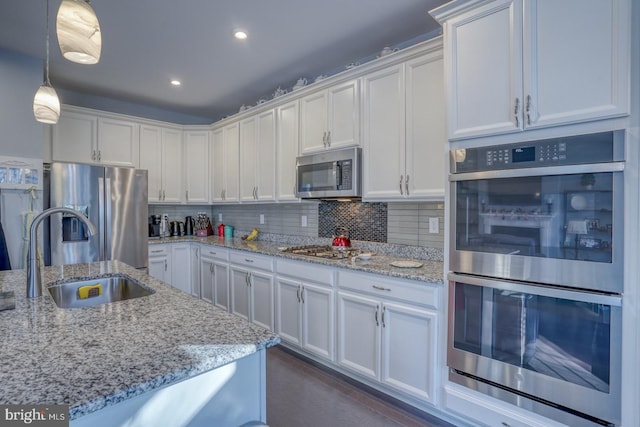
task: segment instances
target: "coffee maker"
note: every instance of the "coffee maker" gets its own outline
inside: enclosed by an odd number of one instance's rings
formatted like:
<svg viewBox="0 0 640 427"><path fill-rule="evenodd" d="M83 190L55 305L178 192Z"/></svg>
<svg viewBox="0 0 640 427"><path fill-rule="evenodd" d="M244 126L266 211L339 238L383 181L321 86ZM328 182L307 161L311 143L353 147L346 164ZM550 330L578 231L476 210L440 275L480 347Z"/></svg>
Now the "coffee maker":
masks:
<svg viewBox="0 0 640 427"><path fill-rule="evenodd" d="M161 215L150 215L149 218L149 224L148 237L153 238L160 238L161 236Z"/></svg>

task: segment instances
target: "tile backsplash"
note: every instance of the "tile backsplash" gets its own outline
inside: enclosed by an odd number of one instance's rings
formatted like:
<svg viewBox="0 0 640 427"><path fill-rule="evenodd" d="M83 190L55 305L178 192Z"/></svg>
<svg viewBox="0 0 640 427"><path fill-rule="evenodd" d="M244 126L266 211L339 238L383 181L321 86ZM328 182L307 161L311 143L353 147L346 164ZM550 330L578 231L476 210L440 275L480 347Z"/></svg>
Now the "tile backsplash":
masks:
<svg viewBox="0 0 640 427"><path fill-rule="evenodd" d="M361 240L373 242L387 242L387 224L388 220L387 209L387 203L340 202L338 201L322 201L318 207L319 218L318 221L318 237L332 237L337 234L336 227L345 227L348 231L348 237L355 240Z"/></svg>
<svg viewBox="0 0 640 427"><path fill-rule="evenodd" d="M189 215L194 215L198 212L207 212L214 227L221 222L234 226L238 233L248 233L256 226L261 232L277 235L290 235L313 238L320 237L331 237L335 232L336 226L341 225L350 229L350 239L444 249L444 202L394 202L384 203L316 201L308 201L299 203L288 203L216 205L149 205L149 214L168 213L170 220L182 220ZM429 231L430 218L432 223L437 222L437 234ZM260 224L261 214L264 219L264 224ZM218 219L222 214L222 222Z"/></svg>

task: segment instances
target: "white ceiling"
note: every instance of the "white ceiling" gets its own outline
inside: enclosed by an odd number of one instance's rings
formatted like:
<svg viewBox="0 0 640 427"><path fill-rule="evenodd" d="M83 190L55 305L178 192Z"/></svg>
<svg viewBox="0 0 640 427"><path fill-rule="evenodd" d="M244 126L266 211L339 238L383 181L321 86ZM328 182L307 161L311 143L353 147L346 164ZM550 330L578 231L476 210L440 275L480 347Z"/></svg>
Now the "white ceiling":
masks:
<svg viewBox="0 0 640 427"><path fill-rule="evenodd" d="M81 65L66 61L60 54L55 33L55 17L61 0L50 0L50 79L53 87L151 106L170 111L217 120L221 115L233 113L243 104L252 105L261 97L270 96L278 86L289 89L299 77L314 79L317 75L341 68L346 64L377 53L386 45L394 46L438 30L439 26L429 15L428 11L446 2L442 0L177 0L91 0L100 22L103 42L101 61L95 65ZM0 1L0 47L43 59L45 55L46 0ZM249 40L240 41L231 36L235 28L245 29L249 34ZM183 85L177 88L169 85L170 78L179 78Z"/></svg>

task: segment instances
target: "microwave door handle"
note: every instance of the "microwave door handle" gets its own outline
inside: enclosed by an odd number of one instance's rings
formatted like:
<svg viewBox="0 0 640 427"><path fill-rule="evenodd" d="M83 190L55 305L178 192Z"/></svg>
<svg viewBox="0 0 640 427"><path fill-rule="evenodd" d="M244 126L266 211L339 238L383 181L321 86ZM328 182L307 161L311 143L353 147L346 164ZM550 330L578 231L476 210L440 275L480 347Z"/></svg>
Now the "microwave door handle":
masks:
<svg viewBox="0 0 640 427"><path fill-rule="evenodd" d="M340 162L335 162L337 175L337 189L342 189L343 181L343 177L342 166Z"/></svg>

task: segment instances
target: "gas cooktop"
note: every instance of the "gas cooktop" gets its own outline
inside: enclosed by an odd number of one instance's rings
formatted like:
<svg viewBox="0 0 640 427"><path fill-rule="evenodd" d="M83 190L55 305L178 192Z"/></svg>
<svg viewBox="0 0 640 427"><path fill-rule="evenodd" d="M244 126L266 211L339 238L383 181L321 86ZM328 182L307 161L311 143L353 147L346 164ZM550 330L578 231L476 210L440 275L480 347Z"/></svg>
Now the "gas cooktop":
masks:
<svg viewBox="0 0 640 427"><path fill-rule="evenodd" d="M287 248L282 252L326 259L335 259L333 260L347 259L359 255L362 251L356 248L344 247L336 247L325 245L309 245L305 246L300 246Z"/></svg>

